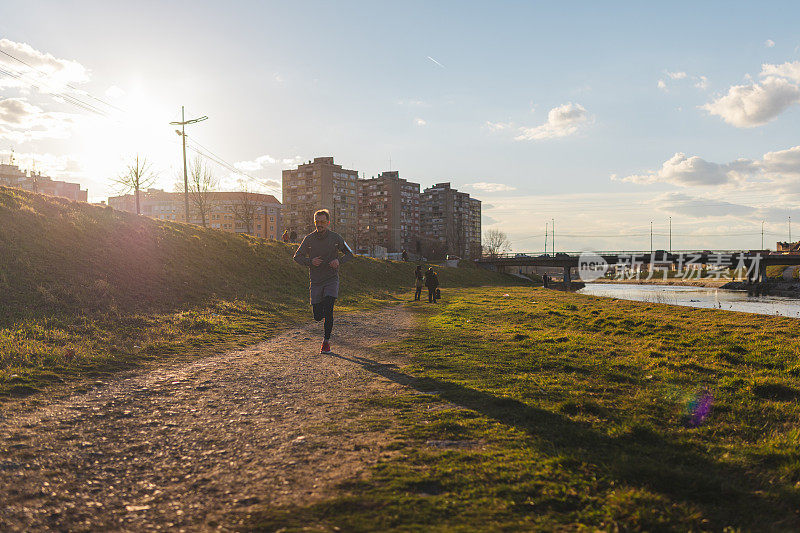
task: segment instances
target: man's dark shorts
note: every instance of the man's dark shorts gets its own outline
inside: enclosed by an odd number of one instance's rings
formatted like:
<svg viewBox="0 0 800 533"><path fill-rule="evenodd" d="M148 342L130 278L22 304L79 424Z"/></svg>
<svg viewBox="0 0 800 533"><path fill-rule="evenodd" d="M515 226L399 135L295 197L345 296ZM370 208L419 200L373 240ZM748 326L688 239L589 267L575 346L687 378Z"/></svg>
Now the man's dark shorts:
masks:
<svg viewBox="0 0 800 533"><path fill-rule="evenodd" d="M339 285L339 281L338 277L335 277L316 285L312 283L310 286L310 301L312 305L321 303L324 297L329 296L334 298L338 298Z"/></svg>

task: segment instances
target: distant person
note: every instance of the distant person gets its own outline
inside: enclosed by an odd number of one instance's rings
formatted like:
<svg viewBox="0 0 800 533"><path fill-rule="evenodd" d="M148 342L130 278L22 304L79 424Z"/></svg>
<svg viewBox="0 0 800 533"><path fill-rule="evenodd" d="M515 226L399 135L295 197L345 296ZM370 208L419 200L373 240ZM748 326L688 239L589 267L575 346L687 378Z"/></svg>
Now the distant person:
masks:
<svg viewBox="0 0 800 533"><path fill-rule="evenodd" d="M414 301L420 301L422 289L424 285L424 276L421 265L417 265L415 271L415 296Z"/></svg>
<svg viewBox="0 0 800 533"><path fill-rule="evenodd" d="M314 319L318 321L324 320L324 336L320 353L327 354L331 353L330 342L333 324L333 310L335 301L338 297L339 285L338 269L340 265L348 261L354 257L353 252L340 235L328 229L330 222L330 212L323 208L314 214L314 223L316 230L305 237L296 252L293 258L299 264L309 267L310 283L310 302L312 306ZM340 252L344 255L339 259Z"/></svg>
<svg viewBox="0 0 800 533"><path fill-rule="evenodd" d="M295 243L293 242L297 242L297 238L298 238L297 234L295 230L292 230L290 234L290 242Z"/></svg>
<svg viewBox="0 0 800 533"><path fill-rule="evenodd" d="M402 261L407 262L408 260L408 253L404 248L401 255Z"/></svg>
<svg viewBox="0 0 800 533"><path fill-rule="evenodd" d="M282 235L282 240L284 243L288 243L290 238L288 230L284 230L283 234Z"/></svg>
<svg viewBox="0 0 800 533"><path fill-rule="evenodd" d="M438 277L432 267L429 267L425 274L424 279L425 285L428 289L428 293L429 303L436 303L436 292L439 286L439 282Z"/></svg>
<svg viewBox="0 0 800 533"><path fill-rule="evenodd" d="M547 288L549 279L549 277L545 272L542 276L543 288Z"/></svg>

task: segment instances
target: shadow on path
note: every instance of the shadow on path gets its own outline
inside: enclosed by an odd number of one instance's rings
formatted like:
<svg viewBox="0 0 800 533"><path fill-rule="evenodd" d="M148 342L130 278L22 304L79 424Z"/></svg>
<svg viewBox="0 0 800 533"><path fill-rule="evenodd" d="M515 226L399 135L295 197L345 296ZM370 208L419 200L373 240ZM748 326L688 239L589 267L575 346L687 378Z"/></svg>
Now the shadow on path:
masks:
<svg viewBox="0 0 800 533"><path fill-rule="evenodd" d="M566 454L594 466L615 480L662 494L674 501L696 506L701 509L710 529L719 531L726 526L773 530L800 530L799 503L796 495L770 487L765 482L735 466L723 464L708 457L699 447L689 444L672 442L645 428L616 438L597 432L588 424L574 421L562 415L534 407L510 398L503 398L454 383L431 378L418 378L400 371L395 364L386 364L364 357L348 357L334 353L332 356L353 362L374 373L400 384L442 399L528 433L532 436L550 443L553 453ZM779 502L763 493L769 490L777 492L783 500Z"/></svg>

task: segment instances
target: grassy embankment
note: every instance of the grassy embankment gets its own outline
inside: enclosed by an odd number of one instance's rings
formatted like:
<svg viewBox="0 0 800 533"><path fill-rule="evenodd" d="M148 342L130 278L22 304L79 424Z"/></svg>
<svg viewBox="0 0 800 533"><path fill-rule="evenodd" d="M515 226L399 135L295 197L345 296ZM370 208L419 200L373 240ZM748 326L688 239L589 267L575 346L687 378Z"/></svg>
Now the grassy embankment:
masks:
<svg viewBox="0 0 800 533"><path fill-rule="evenodd" d="M118 369L165 357L202 355L262 340L293 321L308 319L308 271L291 260L295 246L236 235L192 225L158 221L100 207L73 203L0 186L0 398L31 393L51 383L72 379L96 378ZM358 258L342 267L341 309L365 308L408 298L397 291L409 290L414 264ZM472 268L438 268L443 287L517 283L516 279Z"/></svg>
<svg viewBox="0 0 800 533"><path fill-rule="evenodd" d="M365 369L411 386L412 394L364 401L375 427L391 428L396 438L367 480L346 482L331 499L308 506L265 509L253 522L255 529L370 531L517 531L521 530L702 531L799 531L800 487L800 344L796 319L615 300L530 288L466 289L437 308L420 311L420 330L413 338L387 348L412 357L407 368L396 368L361 359ZM693 404L706 390L713 398L711 413L704 420Z"/></svg>

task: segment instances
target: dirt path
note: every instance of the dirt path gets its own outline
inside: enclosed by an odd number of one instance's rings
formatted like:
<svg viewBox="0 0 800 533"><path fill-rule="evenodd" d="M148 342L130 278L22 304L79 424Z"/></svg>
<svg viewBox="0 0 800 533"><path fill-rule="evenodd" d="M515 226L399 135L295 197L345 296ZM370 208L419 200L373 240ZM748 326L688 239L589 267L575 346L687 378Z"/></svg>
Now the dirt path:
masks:
<svg viewBox="0 0 800 533"><path fill-rule="evenodd" d="M0 531L75 531L230 530L246 517L249 507L271 503L303 503L324 497L336 482L363 475L366 467L379 459L388 436L361 420L364 411L355 398L401 391L402 387L348 359L353 356L393 363L370 347L405 335L411 328L410 313L398 307L375 312L337 316L334 332L334 355L318 355L321 325L313 322L250 348L117 380L22 414L0 410Z"/></svg>

